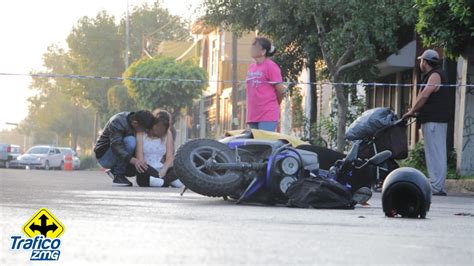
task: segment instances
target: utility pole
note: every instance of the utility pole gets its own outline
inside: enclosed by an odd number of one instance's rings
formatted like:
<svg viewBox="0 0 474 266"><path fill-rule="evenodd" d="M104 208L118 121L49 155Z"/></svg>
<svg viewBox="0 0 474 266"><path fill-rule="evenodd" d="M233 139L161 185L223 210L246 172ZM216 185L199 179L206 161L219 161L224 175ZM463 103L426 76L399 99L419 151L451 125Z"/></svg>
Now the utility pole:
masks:
<svg viewBox="0 0 474 266"><path fill-rule="evenodd" d="M237 109L238 101L237 97L238 93L238 54L237 56L238 50L238 36L234 31L232 34L232 87L231 96L232 108L231 129L233 130L237 129L237 124L235 123L237 120L238 114L238 107Z"/></svg>
<svg viewBox="0 0 474 266"><path fill-rule="evenodd" d="M125 55L125 70L128 69L129 63L130 48L129 44L130 40L129 17L129 5L128 0L127 0L126 15L126 19L125 24L126 28L125 37L126 46Z"/></svg>

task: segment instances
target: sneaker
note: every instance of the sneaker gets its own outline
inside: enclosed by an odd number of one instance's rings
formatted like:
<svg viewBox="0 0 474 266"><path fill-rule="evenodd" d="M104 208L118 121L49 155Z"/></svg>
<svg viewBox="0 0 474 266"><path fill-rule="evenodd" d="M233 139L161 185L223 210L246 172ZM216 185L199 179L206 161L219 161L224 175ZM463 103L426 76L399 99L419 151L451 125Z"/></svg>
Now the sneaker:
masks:
<svg viewBox="0 0 474 266"><path fill-rule="evenodd" d="M162 187L165 182L162 178L157 177L153 176L150 176L150 183L149 181L150 187Z"/></svg>
<svg viewBox="0 0 474 266"><path fill-rule="evenodd" d="M173 187L176 188L180 188L184 187L184 184L178 179L177 179L173 181L169 184Z"/></svg>
<svg viewBox="0 0 474 266"><path fill-rule="evenodd" d="M113 184L116 186L132 186L133 184L123 175L116 175L113 180Z"/></svg>
<svg viewBox="0 0 474 266"><path fill-rule="evenodd" d="M372 196L372 192L370 188L366 187L363 187L354 192L352 199L354 201L358 204L365 204Z"/></svg>
<svg viewBox="0 0 474 266"><path fill-rule="evenodd" d="M447 196L447 193L442 191L438 192L436 192L431 195L435 196Z"/></svg>

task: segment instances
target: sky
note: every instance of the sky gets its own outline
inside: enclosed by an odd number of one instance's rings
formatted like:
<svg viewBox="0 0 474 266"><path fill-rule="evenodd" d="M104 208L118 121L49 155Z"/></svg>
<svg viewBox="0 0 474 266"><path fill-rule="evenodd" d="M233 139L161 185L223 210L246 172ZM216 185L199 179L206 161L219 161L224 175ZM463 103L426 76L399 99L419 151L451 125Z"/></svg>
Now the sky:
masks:
<svg viewBox="0 0 474 266"><path fill-rule="evenodd" d="M0 73L13 73L26 74L34 70L38 71L42 70L42 57L49 45L55 43L66 47L65 40L71 29L81 17L86 16L94 17L100 10L105 10L116 17L117 21L125 14L127 6L127 0L44 0L40 1L34 0L12 0L0 2ZM31 81L30 77L16 77L0 75L0 130L14 128L14 126L9 126L5 123L18 123L25 118L28 113L28 107L27 98L35 94L29 87ZM187 19L195 18L194 11L201 1L197 0L159 0L173 15L179 15ZM154 2L154 0L128 0L129 10L134 6Z"/></svg>

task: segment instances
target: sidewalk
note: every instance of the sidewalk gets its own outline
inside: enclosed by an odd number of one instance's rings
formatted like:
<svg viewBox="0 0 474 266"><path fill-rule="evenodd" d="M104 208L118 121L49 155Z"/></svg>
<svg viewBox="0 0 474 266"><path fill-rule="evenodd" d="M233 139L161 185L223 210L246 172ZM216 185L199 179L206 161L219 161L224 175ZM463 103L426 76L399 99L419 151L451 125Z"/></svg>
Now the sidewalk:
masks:
<svg viewBox="0 0 474 266"><path fill-rule="evenodd" d="M474 196L474 179L447 179L446 182L446 190L448 194L453 193L457 194L458 193L466 194L467 195Z"/></svg>

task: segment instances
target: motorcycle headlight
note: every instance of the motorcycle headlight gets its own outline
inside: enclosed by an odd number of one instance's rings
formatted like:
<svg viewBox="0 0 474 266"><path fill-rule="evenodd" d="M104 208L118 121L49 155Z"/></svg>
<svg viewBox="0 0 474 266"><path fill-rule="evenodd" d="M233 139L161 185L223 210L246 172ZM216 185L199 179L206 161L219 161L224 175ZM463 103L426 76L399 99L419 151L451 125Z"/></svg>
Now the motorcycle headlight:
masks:
<svg viewBox="0 0 474 266"><path fill-rule="evenodd" d="M286 175L293 175L297 173L299 168L299 163L297 159L294 157L290 156L285 158L284 158L281 163L281 171Z"/></svg>

